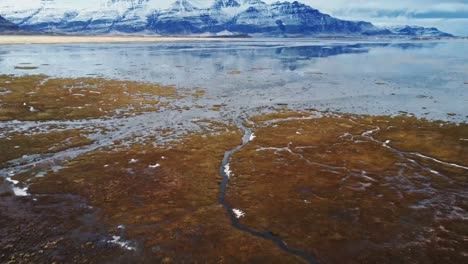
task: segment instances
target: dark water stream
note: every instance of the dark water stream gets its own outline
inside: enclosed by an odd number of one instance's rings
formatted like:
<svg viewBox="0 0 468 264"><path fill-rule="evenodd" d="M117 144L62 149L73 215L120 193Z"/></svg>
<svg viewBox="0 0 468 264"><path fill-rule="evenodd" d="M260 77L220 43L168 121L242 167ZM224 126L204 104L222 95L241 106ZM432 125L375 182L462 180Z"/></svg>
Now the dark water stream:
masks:
<svg viewBox="0 0 468 264"><path fill-rule="evenodd" d="M261 232L250 228L239 221L239 217L234 210L236 210L225 199L226 189L229 183L230 174L229 171L229 164L231 157L249 143L252 136L252 130L242 125L242 120L238 120L236 123L244 133L242 140L242 144L226 152L222 161L219 172L223 179L220 187L220 191L218 199L225 209L233 226L239 230L250 234L256 237L271 241L281 249L287 253L291 254L303 259L305 261L312 264L318 263L315 257L304 251L289 247L279 236L274 234L271 232Z"/></svg>

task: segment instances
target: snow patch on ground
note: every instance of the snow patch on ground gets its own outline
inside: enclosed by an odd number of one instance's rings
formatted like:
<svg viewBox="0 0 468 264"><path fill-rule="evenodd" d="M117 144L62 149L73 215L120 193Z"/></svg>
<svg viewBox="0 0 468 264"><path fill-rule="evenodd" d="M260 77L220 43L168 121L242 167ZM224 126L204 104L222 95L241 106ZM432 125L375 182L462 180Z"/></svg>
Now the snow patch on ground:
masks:
<svg viewBox="0 0 468 264"><path fill-rule="evenodd" d="M224 170L225 174L229 177L231 177L232 173L231 168L230 170L230 165L229 163L224 166Z"/></svg>
<svg viewBox="0 0 468 264"><path fill-rule="evenodd" d="M131 246L129 241L121 240L123 239L119 236L112 236L112 240L109 240L106 242L110 243L115 244L127 250L136 250L136 248L132 246Z"/></svg>
<svg viewBox="0 0 468 264"><path fill-rule="evenodd" d="M15 186L19 184L19 181L15 180L14 180L10 177L14 176L14 174L13 172L9 172L9 176L5 178L5 180L13 185L12 189L15 195L18 196L29 196L28 189L28 187L24 187L22 188L17 186Z"/></svg>
<svg viewBox="0 0 468 264"><path fill-rule="evenodd" d="M26 187L22 188L18 187L13 187L13 191L16 196L29 196L29 193L27 192L28 188Z"/></svg>
<svg viewBox="0 0 468 264"><path fill-rule="evenodd" d="M249 141L253 141L256 137L257 136L253 133L252 133L249 138Z"/></svg>
<svg viewBox="0 0 468 264"><path fill-rule="evenodd" d="M233 213L235 214L236 218L240 218L245 216L245 212L242 211L238 209L234 208L233 210L232 208Z"/></svg>
<svg viewBox="0 0 468 264"><path fill-rule="evenodd" d="M150 168L154 169L159 167L162 166L158 163L154 165L149 165L149 169Z"/></svg>

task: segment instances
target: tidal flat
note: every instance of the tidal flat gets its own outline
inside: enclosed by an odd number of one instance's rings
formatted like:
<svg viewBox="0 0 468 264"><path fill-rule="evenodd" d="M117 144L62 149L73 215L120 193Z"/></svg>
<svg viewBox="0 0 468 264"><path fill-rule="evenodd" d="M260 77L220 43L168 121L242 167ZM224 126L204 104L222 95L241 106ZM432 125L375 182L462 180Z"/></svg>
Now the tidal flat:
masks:
<svg viewBox="0 0 468 264"><path fill-rule="evenodd" d="M23 263L51 262L62 263L156 263L218 262L233 263L257 262L264 263L464 263L468 260L468 133L466 99L466 53L456 53L467 48L465 42L355 43L320 42L305 40L187 41L171 43L60 45L0 46L0 205L0 262ZM350 66L358 61L363 66L358 70ZM395 57L382 65L382 58ZM25 65L35 69L20 69Z"/></svg>

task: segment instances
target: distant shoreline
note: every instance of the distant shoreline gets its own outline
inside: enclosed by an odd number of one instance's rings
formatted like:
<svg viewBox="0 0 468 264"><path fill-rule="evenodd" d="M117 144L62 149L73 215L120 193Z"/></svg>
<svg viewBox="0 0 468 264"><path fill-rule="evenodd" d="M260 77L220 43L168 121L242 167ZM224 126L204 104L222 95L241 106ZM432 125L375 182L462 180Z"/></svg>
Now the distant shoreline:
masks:
<svg viewBox="0 0 468 264"><path fill-rule="evenodd" d="M256 38L237 36L228 36L206 37L193 36L189 37L177 36L136 36L114 35L40 35L0 35L0 45L42 44L83 44L116 43L152 43L165 42L188 41L221 41L244 40L255 40ZM438 38L432 37L422 38L374 38L355 36L315 36L310 38L323 40L326 39L335 40L372 41L431 41L455 39L456 40L468 40L468 38L457 37L455 38ZM296 39L294 38L285 38L288 39Z"/></svg>
<svg viewBox="0 0 468 264"><path fill-rule="evenodd" d="M77 36L56 36L34 35L0 35L0 45L17 44L70 44L93 43L115 43L138 42L163 42L186 41L218 41L238 39L244 39L246 38L215 37L217 38L209 37L170 37L148 36Z"/></svg>

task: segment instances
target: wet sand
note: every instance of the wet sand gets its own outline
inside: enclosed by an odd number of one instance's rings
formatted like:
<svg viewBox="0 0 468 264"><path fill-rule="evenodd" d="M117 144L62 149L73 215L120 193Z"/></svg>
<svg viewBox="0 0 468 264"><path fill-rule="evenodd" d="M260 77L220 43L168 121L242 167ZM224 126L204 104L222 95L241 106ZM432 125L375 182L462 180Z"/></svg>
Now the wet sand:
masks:
<svg viewBox="0 0 468 264"><path fill-rule="evenodd" d="M216 38L194 37L166 37L144 36L42 36L0 35L0 45L5 44L63 44L96 43L117 43L140 42L163 42L186 41L215 41L232 40L232 38Z"/></svg>

